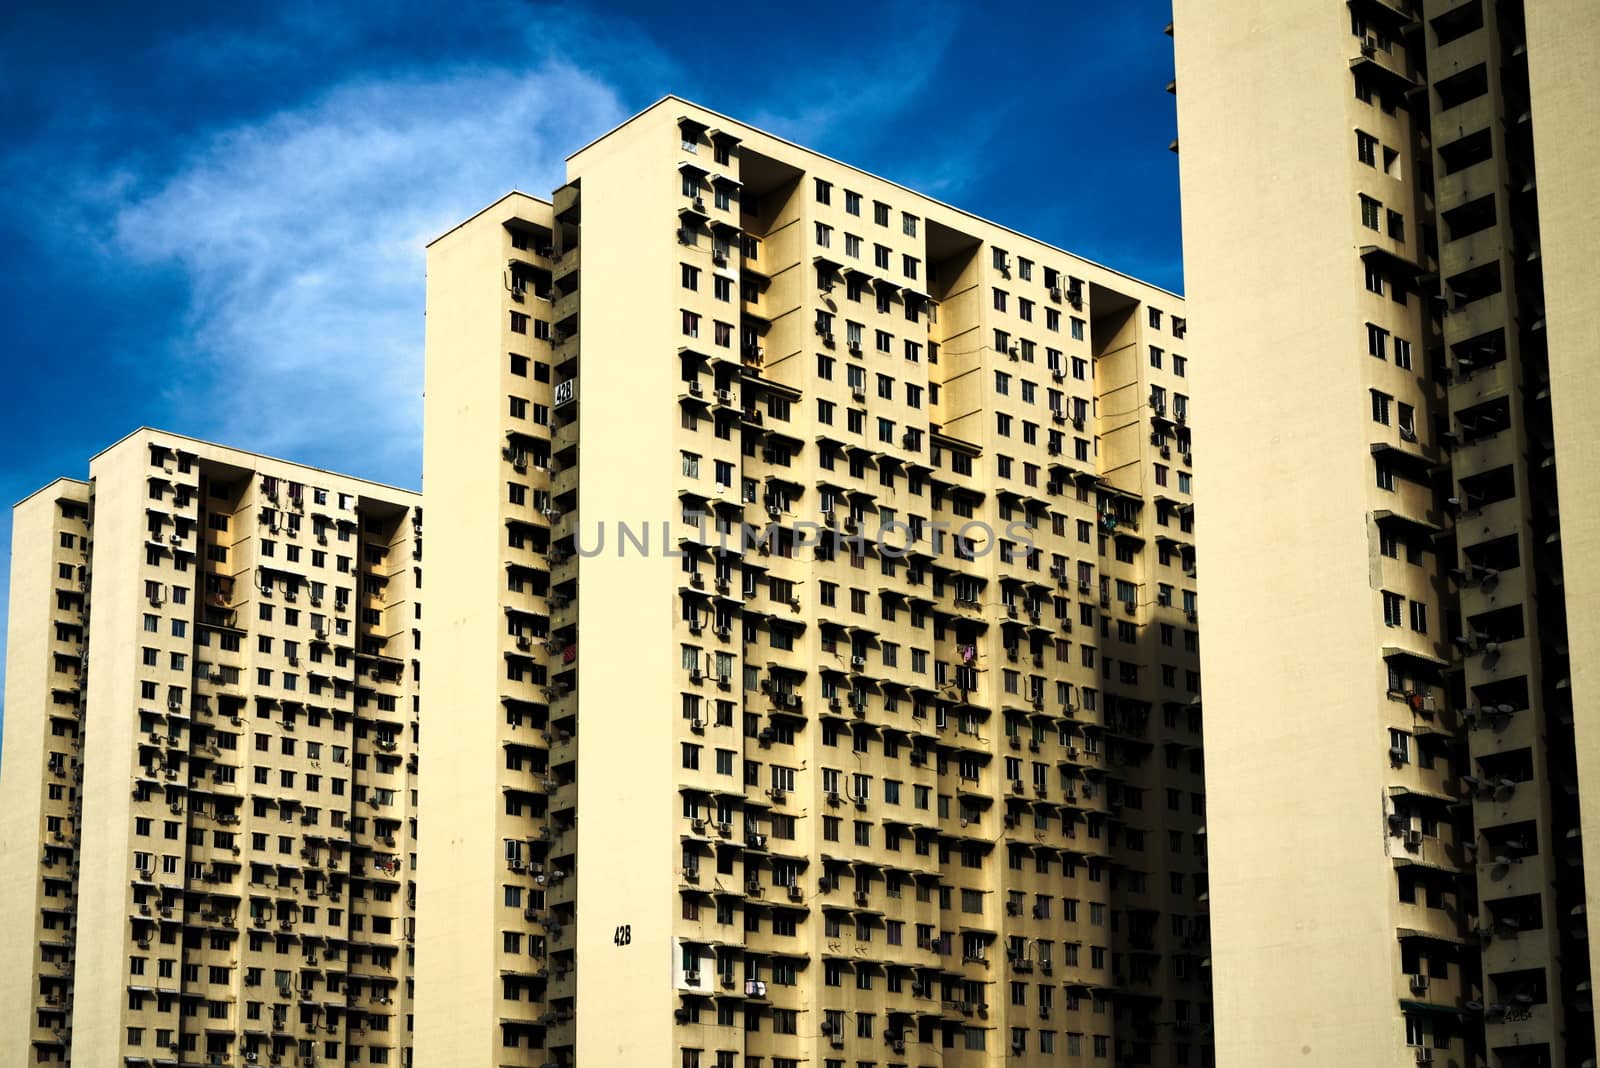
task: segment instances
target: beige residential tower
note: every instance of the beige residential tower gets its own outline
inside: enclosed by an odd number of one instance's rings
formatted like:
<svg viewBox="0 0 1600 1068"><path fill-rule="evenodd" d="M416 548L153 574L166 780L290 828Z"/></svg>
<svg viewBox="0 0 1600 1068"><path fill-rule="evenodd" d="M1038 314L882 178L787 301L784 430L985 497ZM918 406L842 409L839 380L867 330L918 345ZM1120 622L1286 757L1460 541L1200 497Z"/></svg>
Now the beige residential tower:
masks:
<svg viewBox="0 0 1600 1068"><path fill-rule="evenodd" d="M0 834L7 863L0 895L8 965L0 982L0 1065L402 1064L409 1060L422 515L417 494L172 434L142 428L91 459L89 482L60 479L18 504L15 514Z"/></svg>
<svg viewBox="0 0 1600 1068"><path fill-rule="evenodd" d="M424 729L416 1055L422 1064L792 1068L797 1065L1209 1064L1209 954L1193 538L1193 435L1182 299L680 99L666 98L576 153L550 201L512 192L429 246L424 489L435 525L430 547L429 692L448 694L447 727Z"/></svg>
<svg viewBox="0 0 1600 1068"><path fill-rule="evenodd" d="M1600 385L1594 321L1593 107L1600 10L1590 3L1536 0L1177 0L1174 27L1187 286L1204 315L1197 375L1211 413L1204 514L1207 728L1219 1064L1593 1066L1594 1041L1582 809L1600 798L1600 755L1593 729L1597 508L1586 407Z"/></svg>

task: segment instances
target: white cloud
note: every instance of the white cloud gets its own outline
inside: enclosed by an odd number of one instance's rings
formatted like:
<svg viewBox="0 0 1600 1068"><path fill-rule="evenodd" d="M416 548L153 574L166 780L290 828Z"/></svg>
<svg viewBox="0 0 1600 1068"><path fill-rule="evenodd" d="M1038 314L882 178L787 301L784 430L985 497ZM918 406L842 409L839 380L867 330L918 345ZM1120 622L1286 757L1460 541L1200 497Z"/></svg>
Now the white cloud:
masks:
<svg viewBox="0 0 1600 1068"><path fill-rule="evenodd" d="M137 263L178 266L188 279L192 300L165 409L172 413L172 428L414 486L419 480L425 242L514 187L544 196L563 180L563 156L626 115L613 90L593 77L555 61L522 73L474 68L420 78L368 79L339 86L308 105L220 132L156 182L137 176L126 182L111 228L112 251Z"/></svg>

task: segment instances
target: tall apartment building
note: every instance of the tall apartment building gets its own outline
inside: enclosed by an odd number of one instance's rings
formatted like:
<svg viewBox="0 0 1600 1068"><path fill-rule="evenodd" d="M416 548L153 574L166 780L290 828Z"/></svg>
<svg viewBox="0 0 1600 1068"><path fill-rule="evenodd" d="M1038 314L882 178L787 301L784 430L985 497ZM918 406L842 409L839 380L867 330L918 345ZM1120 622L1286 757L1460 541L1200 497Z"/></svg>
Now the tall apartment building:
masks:
<svg viewBox="0 0 1600 1068"><path fill-rule="evenodd" d="M419 908L417 1056L421 1064L786 1068L1084 1063L1210 1064L1207 888L1185 310L1181 298L670 96L576 153L551 202L512 192L429 246L425 484L431 514L451 518L434 535L430 689L450 694L449 729L428 731Z"/></svg>
<svg viewBox="0 0 1600 1068"><path fill-rule="evenodd" d="M0 892L5 968L0 980L0 1064L261 1065L402 1064L409 1060L422 511L416 494L159 431L140 429L92 459L89 481L57 480L15 508L0 825L6 862Z"/></svg>
<svg viewBox="0 0 1600 1068"><path fill-rule="evenodd" d="M1572 0L1254 0L1226 5L1178 0L1174 27L1187 286L1205 312L1201 374L1208 409L1231 413L1211 429L1206 506L1207 693L1219 1062L1510 1067L1595 1064L1584 851L1579 805L1600 805L1600 746L1576 709L1594 705L1600 529L1586 407L1600 386L1592 249L1600 232L1593 203L1596 6Z"/></svg>

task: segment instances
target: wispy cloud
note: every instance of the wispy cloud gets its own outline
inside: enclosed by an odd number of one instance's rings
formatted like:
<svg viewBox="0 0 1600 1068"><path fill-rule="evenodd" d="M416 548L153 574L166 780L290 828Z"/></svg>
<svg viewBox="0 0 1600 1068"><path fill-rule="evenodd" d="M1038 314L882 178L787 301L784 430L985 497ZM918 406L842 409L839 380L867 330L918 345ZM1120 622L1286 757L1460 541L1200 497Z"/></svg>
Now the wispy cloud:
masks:
<svg viewBox="0 0 1600 1068"><path fill-rule="evenodd" d="M183 332L167 355L184 366L164 407L193 417L184 428L269 451L305 455L413 485L419 465L422 310L425 241L515 186L541 192L560 184L564 153L625 114L611 88L580 70L552 61L525 73L472 69L344 84L302 107L217 132L159 179L125 175L110 228L113 251L142 264L178 266L188 279L191 297Z"/></svg>

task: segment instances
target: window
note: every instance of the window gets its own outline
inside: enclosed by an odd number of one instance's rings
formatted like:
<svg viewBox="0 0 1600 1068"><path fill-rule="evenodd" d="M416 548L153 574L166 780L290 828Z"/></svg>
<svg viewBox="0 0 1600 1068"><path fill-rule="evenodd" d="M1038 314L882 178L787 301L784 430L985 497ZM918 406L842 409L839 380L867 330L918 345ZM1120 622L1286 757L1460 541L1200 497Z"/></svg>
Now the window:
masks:
<svg viewBox="0 0 1600 1068"><path fill-rule="evenodd" d="M1408 763L1410 759L1410 735L1403 730L1395 729L1390 729L1389 733L1391 745L1391 758L1397 763Z"/></svg>
<svg viewBox="0 0 1600 1068"><path fill-rule="evenodd" d="M1355 130L1358 161L1366 165L1376 167L1376 152L1378 144L1377 138L1360 130Z"/></svg>
<svg viewBox="0 0 1600 1068"><path fill-rule="evenodd" d="M1393 342L1394 348L1394 364L1398 369L1410 370L1412 366L1412 346L1409 340L1394 338Z"/></svg>
<svg viewBox="0 0 1600 1068"><path fill-rule="evenodd" d="M1428 630L1427 617L1427 605L1423 602L1412 600L1410 604L1410 626L1413 631L1420 634L1426 634Z"/></svg>
<svg viewBox="0 0 1600 1068"><path fill-rule="evenodd" d="M830 182L818 178L814 180L815 184L815 194L817 203L827 205L831 203L831 192L832 186Z"/></svg>
<svg viewBox="0 0 1600 1068"><path fill-rule="evenodd" d="M1397 241L1405 241L1405 233L1404 216L1399 212L1390 209L1386 214L1387 230L1388 236Z"/></svg>
<svg viewBox="0 0 1600 1068"><path fill-rule="evenodd" d="M1389 395L1376 390L1371 390L1372 421L1385 425L1390 425L1390 411L1392 399Z"/></svg>
<svg viewBox="0 0 1600 1068"><path fill-rule="evenodd" d="M1387 591L1382 591L1383 609L1384 622L1386 626L1398 628L1403 625L1403 619L1405 599L1401 595Z"/></svg>
<svg viewBox="0 0 1600 1068"><path fill-rule="evenodd" d="M510 328L513 333L522 334L527 334L528 330L529 316L524 313L513 311L510 314Z"/></svg>
<svg viewBox="0 0 1600 1068"><path fill-rule="evenodd" d="M1386 348L1389 335L1388 331L1372 323L1366 324L1369 355L1381 360L1386 358Z"/></svg>
<svg viewBox="0 0 1600 1068"><path fill-rule="evenodd" d="M1361 222L1364 227L1377 231L1381 229L1381 220L1382 206L1380 202L1363 194L1359 195Z"/></svg>
<svg viewBox="0 0 1600 1068"><path fill-rule="evenodd" d="M681 284L683 288L693 291L698 289L699 268L688 264L680 264L681 272Z"/></svg>
<svg viewBox="0 0 1600 1068"><path fill-rule="evenodd" d="M844 205L846 213L851 215L858 216L861 214L861 197L859 193L845 190L844 195L845 200Z"/></svg>
<svg viewBox="0 0 1600 1068"><path fill-rule="evenodd" d="M889 222L890 206L882 202L874 202L874 223L881 226L888 226Z"/></svg>

